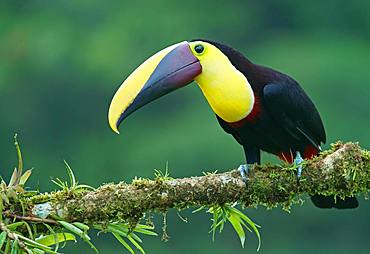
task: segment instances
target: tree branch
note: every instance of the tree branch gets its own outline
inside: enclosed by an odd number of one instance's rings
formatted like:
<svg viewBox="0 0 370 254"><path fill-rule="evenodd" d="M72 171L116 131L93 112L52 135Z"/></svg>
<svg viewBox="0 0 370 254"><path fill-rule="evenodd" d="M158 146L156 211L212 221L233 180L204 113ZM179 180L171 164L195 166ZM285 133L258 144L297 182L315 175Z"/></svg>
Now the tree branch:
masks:
<svg viewBox="0 0 370 254"><path fill-rule="evenodd" d="M339 198L363 193L366 197L370 187L370 152L362 150L358 144L352 143L341 144L337 143L329 150L324 152L314 159L304 162L302 176L298 185L296 178L296 169L290 165L273 165L253 166L253 172L247 185L243 181L237 170L217 174L213 173L203 176L178 179L171 179L165 176L157 177L153 180L145 179L136 179L130 184L122 182L117 184L106 184L93 191L75 192L71 190L67 190L37 195L28 199L28 207L29 211L33 210L33 216L39 215L40 205L34 204L47 202L48 214L57 215L67 221L79 221L89 223L129 220L136 221L142 217L145 212L154 211L164 212L171 208L178 208L221 205L225 203L239 202L248 207L254 207L260 204L269 208L281 205L284 208L288 208L293 204L299 202L302 194L315 195L313 194L334 195Z"/></svg>

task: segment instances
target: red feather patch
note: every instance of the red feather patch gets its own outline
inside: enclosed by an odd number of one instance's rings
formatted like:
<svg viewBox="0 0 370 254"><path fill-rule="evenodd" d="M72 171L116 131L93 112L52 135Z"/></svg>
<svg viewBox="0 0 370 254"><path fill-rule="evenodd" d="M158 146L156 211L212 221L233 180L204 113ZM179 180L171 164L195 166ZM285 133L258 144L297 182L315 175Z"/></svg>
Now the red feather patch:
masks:
<svg viewBox="0 0 370 254"><path fill-rule="evenodd" d="M306 159L311 159L319 153L319 150L315 147L312 145L308 145L305 149L303 154L303 158ZM276 154L280 159L290 164L292 164L294 161L295 156L292 151L287 151L289 152L284 151L286 152L280 152Z"/></svg>
<svg viewBox="0 0 370 254"><path fill-rule="evenodd" d="M303 154L304 159L310 159L317 155L319 152L319 150L315 147L313 145L309 145L305 148L304 152L304 156Z"/></svg>
<svg viewBox="0 0 370 254"><path fill-rule="evenodd" d="M244 118L239 121L230 123L227 123L231 126L235 128L239 128L243 126L245 123L246 122L252 122L252 123L256 121L258 117L261 112L260 103L260 99L255 94L254 97L254 104L251 112Z"/></svg>
<svg viewBox="0 0 370 254"><path fill-rule="evenodd" d="M294 157L292 151L288 151L290 152L281 152L277 154L280 159L290 164L292 164L294 160Z"/></svg>

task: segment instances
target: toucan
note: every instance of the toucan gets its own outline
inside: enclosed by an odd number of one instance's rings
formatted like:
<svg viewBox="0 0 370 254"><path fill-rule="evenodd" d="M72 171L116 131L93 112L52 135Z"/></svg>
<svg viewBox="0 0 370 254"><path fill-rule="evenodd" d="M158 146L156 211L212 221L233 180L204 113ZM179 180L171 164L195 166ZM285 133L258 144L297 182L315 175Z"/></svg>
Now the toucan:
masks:
<svg viewBox="0 0 370 254"><path fill-rule="evenodd" d="M108 117L109 124L113 131L119 133L118 128L122 121L139 108L160 97L195 81L198 85L215 114L218 121L224 131L232 135L235 139L244 149L247 164L239 166L242 177L247 180L249 171L248 164L261 163L261 150L275 155L287 162L300 164L304 159L309 159L318 154L321 149L320 145L326 142L325 130L320 116L314 104L296 80L287 75L273 69L252 63L240 52L224 44L210 40L198 39L190 41L184 41L165 48L148 59L142 64L123 82L114 95L109 108ZM353 197L342 199L317 195L312 197L313 204L320 208L354 208L358 206L357 198ZM301 166L299 166L298 177L300 176Z"/></svg>

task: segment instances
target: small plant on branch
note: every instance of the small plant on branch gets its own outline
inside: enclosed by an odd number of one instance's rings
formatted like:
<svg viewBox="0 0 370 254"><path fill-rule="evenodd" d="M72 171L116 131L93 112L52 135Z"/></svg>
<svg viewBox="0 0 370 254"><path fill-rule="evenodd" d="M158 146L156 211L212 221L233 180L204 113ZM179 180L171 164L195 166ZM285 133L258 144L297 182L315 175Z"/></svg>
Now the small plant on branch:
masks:
<svg viewBox="0 0 370 254"><path fill-rule="evenodd" d="M51 206L47 203L37 204L32 210L34 214L26 214L26 208L24 207L29 198L39 194L38 191L26 190L24 187L32 172L31 169L22 174L23 166L23 161L19 144L15 134L15 145L18 157L18 167L14 169L13 173L8 184L1 177L0 190L0 253L13 254L32 253L36 254L47 253L55 254L59 253L59 249L65 246L68 241L76 242L78 238L83 239L95 252L99 252L93 244L89 235L90 230L90 226L82 222L68 222L55 215L51 215L48 210ZM124 222L113 222L111 223L93 224L92 228L100 232L113 234L118 241L131 253L135 253L133 247L145 254L145 252L141 245L142 241L138 234L153 236L158 235L153 231L154 227L138 223L134 225ZM69 182L58 179L52 180L61 190L58 192L75 194L89 190L94 190L92 186L78 184L70 166L65 162L67 173L69 178ZM17 213L22 210L21 214Z"/></svg>
<svg viewBox="0 0 370 254"><path fill-rule="evenodd" d="M167 165L164 171L156 170L154 179L135 178L131 183L105 184L96 189L90 186L78 183L71 167L65 162L68 177L67 181L58 178L53 180L59 190L48 193L44 193L24 187L32 173L30 169L24 171L21 151L15 136L15 145L18 157L18 165L14 170L9 182L0 177L0 253L12 254L35 253L58 253L69 242L75 242L80 239L90 245L93 251L98 252L90 237L95 232L112 234L128 253L144 253L142 236L157 236L152 222L140 223L147 215L156 212L165 215L171 207L179 211L191 207L201 207L194 212L203 210L210 214L212 222L210 232L214 240L216 231L222 232L226 224L230 223L237 234L244 248L248 231L254 233L258 239L258 251L262 242L258 225L236 207L237 203L247 208L259 205L269 208L280 207L287 210L294 204L302 204L301 194L332 196L343 198L361 194L367 199L370 188L370 152L351 142L345 144L338 142L315 158L304 163L304 169L298 186L293 166L287 165L254 165L253 172L247 186L237 170L220 173L206 173L202 176L177 179L169 176ZM168 239L166 231L167 223L164 219L163 239Z"/></svg>

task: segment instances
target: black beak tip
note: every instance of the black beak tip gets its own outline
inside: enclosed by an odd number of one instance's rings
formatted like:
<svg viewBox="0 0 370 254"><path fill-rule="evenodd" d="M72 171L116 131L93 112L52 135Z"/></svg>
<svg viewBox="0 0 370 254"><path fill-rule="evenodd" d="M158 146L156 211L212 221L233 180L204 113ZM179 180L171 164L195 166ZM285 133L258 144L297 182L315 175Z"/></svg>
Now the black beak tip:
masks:
<svg viewBox="0 0 370 254"><path fill-rule="evenodd" d="M117 119L116 126L117 130L119 130L120 125L127 116L126 116L125 112L123 113L122 113L118 120Z"/></svg>

